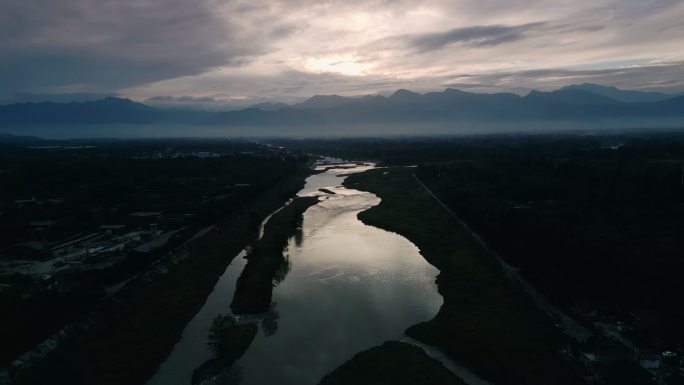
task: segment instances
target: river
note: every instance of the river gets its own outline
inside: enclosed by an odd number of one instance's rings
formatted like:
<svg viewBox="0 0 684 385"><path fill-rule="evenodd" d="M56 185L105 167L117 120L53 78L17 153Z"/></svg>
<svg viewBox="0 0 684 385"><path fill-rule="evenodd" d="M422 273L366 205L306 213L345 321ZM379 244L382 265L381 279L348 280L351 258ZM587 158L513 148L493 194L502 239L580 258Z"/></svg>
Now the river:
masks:
<svg viewBox="0 0 684 385"><path fill-rule="evenodd" d="M243 321L259 322L259 332L244 355L235 365L229 377L205 383L239 383L245 385L268 384L297 385L317 384L322 377L359 352L388 340L402 340L406 327L431 319L437 312L443 301L434 282L439 270L426 262L415 245L400 235L365 225L356 218L358 213L378 204L381 199L370 193L341 187L345 175L374 167L370 165L350 168L335 168L309 177L299 196L317 195L321 201L305 212L301 229L290 241L285 253L289 258L289 271L274 288L272 310L264 315L242 317ZM186 327L180 341L147 385L190 385L193 370L212 357L206 346L208 330L217 314L230 314L229 305L233 296L236 280L245 264L244 250L227 268L202 308ZM335 193L320 192L323 187Z"/></svg>

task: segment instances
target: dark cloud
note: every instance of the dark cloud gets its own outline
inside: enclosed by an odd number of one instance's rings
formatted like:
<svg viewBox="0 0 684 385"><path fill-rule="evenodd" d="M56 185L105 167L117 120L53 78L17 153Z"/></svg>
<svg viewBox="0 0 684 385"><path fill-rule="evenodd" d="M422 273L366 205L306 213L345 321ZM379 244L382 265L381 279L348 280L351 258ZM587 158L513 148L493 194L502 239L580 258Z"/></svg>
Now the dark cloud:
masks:
<svg viewBox="0 0 684 385"><path fill-rule="evenodd" d="M305 25L295 24L289 23L285 23L273 28L270 32L270 37L275 38L281 38L289 36L303 30L308 27Z"/></svg>
<svg viewBox="0 0 684 385"><path fill-rule="evenodd" d="M4 92L23 91L93 91L117 89L181 76L198 74L217 67L242 64L246 57L263 52L268 42L258 38L259 32L244 28L228 17L221 17L210 7L214 2L207 0L141 0L131 1L85 0L54 1L49 0L5 0L0 3L0 80Z"/></svg>
<svg viewBox="0 0 684 385"><path fill-rule="evenodd" d="M567 33L590 32L596 32L604 30L607 26L599 24L586 25L564 24L559 24L557 25L549 26L548 30L552 32L559 33Z"/></svg>
<svg viewBox="0 0 684 385"><path fill-rule="evenodd" d="M491 46L519 40L523 38L526 33L544 26L544 22L536 22L513 26L499 25L477 26L452 29L444 32L430 33L407 37L409 45L422 52L441 49L451 45L460 43L475 46Z"/></svg>
<svg viewBox="0 0 684 385"><path fill-rule="evenodd" d="M484 47L510 43L542 35L565 34L588 32L597 32L605 29L606 25L594 24L589 25L557 24L546 22L533 22L517 25L493 25L475 26L453 29L442 32L429 33L417 35L404 35L397 37L419 52L424 52L442 49L450 46L459 44L474 47Z"/></svg>

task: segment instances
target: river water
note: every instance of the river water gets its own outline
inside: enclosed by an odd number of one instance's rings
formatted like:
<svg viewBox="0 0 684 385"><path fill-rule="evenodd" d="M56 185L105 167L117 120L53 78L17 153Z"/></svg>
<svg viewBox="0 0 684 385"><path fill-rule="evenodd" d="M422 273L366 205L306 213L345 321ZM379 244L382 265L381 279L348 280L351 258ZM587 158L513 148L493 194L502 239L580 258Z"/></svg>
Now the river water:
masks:
<svg viewBox="0 0 684 385"><path fill-rule="evenodd" d="M431 319L443 303L434 282L439 271L426 262L415 245L400 235L362 224L357 218L358 213L378 204L381 200L373 194L341 187L344 175L367 170L373 166L359 166L352 168L335 168L309 177L299 196L317 195L321 201L305 212L301 231L291 238L285 253L289 258L289 271L274 289L272 310L264 315L241 317L259 323L259 332L244 355L233 367L230 383L248 385L275 384L288 385L317 384L323 376L359 352L388 340L402 340L406 327ZM206 347L208 329L216 314L228 314L237 278L245 264L243 251L228 267L203 307L186 327L180 341L148 385L190 385L193 370L212 356ZM336 194L321 193L320 188L330 189ZM206 383L227 383L223 381Z"/></svg>

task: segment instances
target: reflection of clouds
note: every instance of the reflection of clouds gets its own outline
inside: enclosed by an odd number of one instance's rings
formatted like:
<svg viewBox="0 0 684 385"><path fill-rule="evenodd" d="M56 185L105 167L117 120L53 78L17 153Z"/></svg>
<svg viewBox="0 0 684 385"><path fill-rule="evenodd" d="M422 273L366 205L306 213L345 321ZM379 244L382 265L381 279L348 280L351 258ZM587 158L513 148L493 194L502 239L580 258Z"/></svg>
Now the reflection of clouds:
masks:
<svg viewBox="0 0 684 385"><path fill-rule="evenodd" d="M332 268L328 268L312 272L305 275L305 276L314 280L320 283L327 284L332 284L333 282L354 281L359 281L359 278L354 275L359 273L358 269L355 269L334 267Z"/></svg>
<svg viewBox="0 0 684 385"><path fill-rule="evenodd" d="M303 242L303 231L302 227L297 227L295 231L295 233L293 237L295 242L295 244L297 247L301 247Z"/></svg>
<svg viewBox="0 0 684 385"><path fill-rule="evenodd" d="M272 336L276 334L278 330L278 321L280 317L279 313L277 309L277 303L273 302L270 307L268 312L265 313L261 319L261 328L265 336L268 337Z"/></svg>
<svg viewBox="0 0 684 385"><path fill-rule="evenodd" d="M197 379L193 377L192 385L198 384L205 385L237 385L241 384L244 378L243 367L236 364L234 364L226 368L216 368L212 369L220 371L212 375L208 378L202 378L199 374ZM215 359L208 361L201 366L210 365L214 365L218 366L221 364ZM201 367L197 369L200 370Z"/></svg>
<svg viewBox="0 0 684 385"><path fill-rule="evenodd" d="M317 281L321 283L327 284L331 284L331 280L333 280L344 275L345 274L339 267L335 266L334 267L326 268L319 270L310 272L304 275L306 277Z"/></svg>
<svg viewBox="0 0 684 385"><path fill-rule="evenodd" d="M331 284L331 282L330 281L335 279L339 277L343 277L344 275L344 273L340 272L338 273L328 277L316 277L317 280L322 283L327 284Z"/></svg>
<svg viewBox="0 0 684 385"><path fill-rule="evenodd" d="M327 229L330 223L336 220L341 216L353 212L361 212L379 203L380 199L373 194L361 191L327 187L336 192L336 195L326 195L326 199L321 200L320 202L307 210L304 215L304 219L303 238L312 237L317 233Z"/></svg>
<svg viewBox="0 0 684 385"><path fill-rule="evenodd" d="M281 262L276 271L273 280L274 285L278 285L284 281L288 273L290 272L292 264L290 260L289 255L286 255Z"/></svg>
<svg viewBox="0 0 684 385"><path fill-rule="evenodd" d="M343 267L337 267L310 272L304 276L321 283L329 285L336 283L357 283L377 281L384 281L394 279L394 275L385 275L382 270L368 266L358 266L350 265Z"/></svg>

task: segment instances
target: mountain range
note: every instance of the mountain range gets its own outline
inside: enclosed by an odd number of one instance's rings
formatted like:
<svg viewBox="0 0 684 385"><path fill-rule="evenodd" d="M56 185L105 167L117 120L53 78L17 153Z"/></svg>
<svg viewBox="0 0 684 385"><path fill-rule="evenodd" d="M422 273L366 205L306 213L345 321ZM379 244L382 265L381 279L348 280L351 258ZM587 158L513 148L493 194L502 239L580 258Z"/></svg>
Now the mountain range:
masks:
<svg viewBox="0 0 684 385"><path fill-rule="evenodd" d="M672 98L674 96L679 96L684 95L684 93L676 95L671 95L659 92L634 91L630 90L622 90L615 87L610 87L587 83L577 85L572 85L564 87L563 89L578 89L609 97L616 100L627 103L636 102L654 102L661 101Z"/></svg>
<svg viewBox="0 0 684 385"><path fill-rule="evenodd" d="M684 127L684 95L677 96L654 92L630 91L590 84L568 86L552 92L533 91L525 96L508 93L475 93L449 88L441 92L418 93L402 89L388 96L347 97L335 95L316 95L299 104L266 103L235 111L212 112L154 108L131 100L111 97L96 101L63 103L48 102L0 105L0 127L108 125L141 125L160 124L193 125L220 128L260 128L277 129L297 127L315 128L356 126L409 125L415 126L437 124L447 128L451 125L472 124L498 126L516 124L523 127L527 122L544 123L570 122L587 123L610 122L611 129L630 125L657 126L665 122L672 127Z"/></svg>

